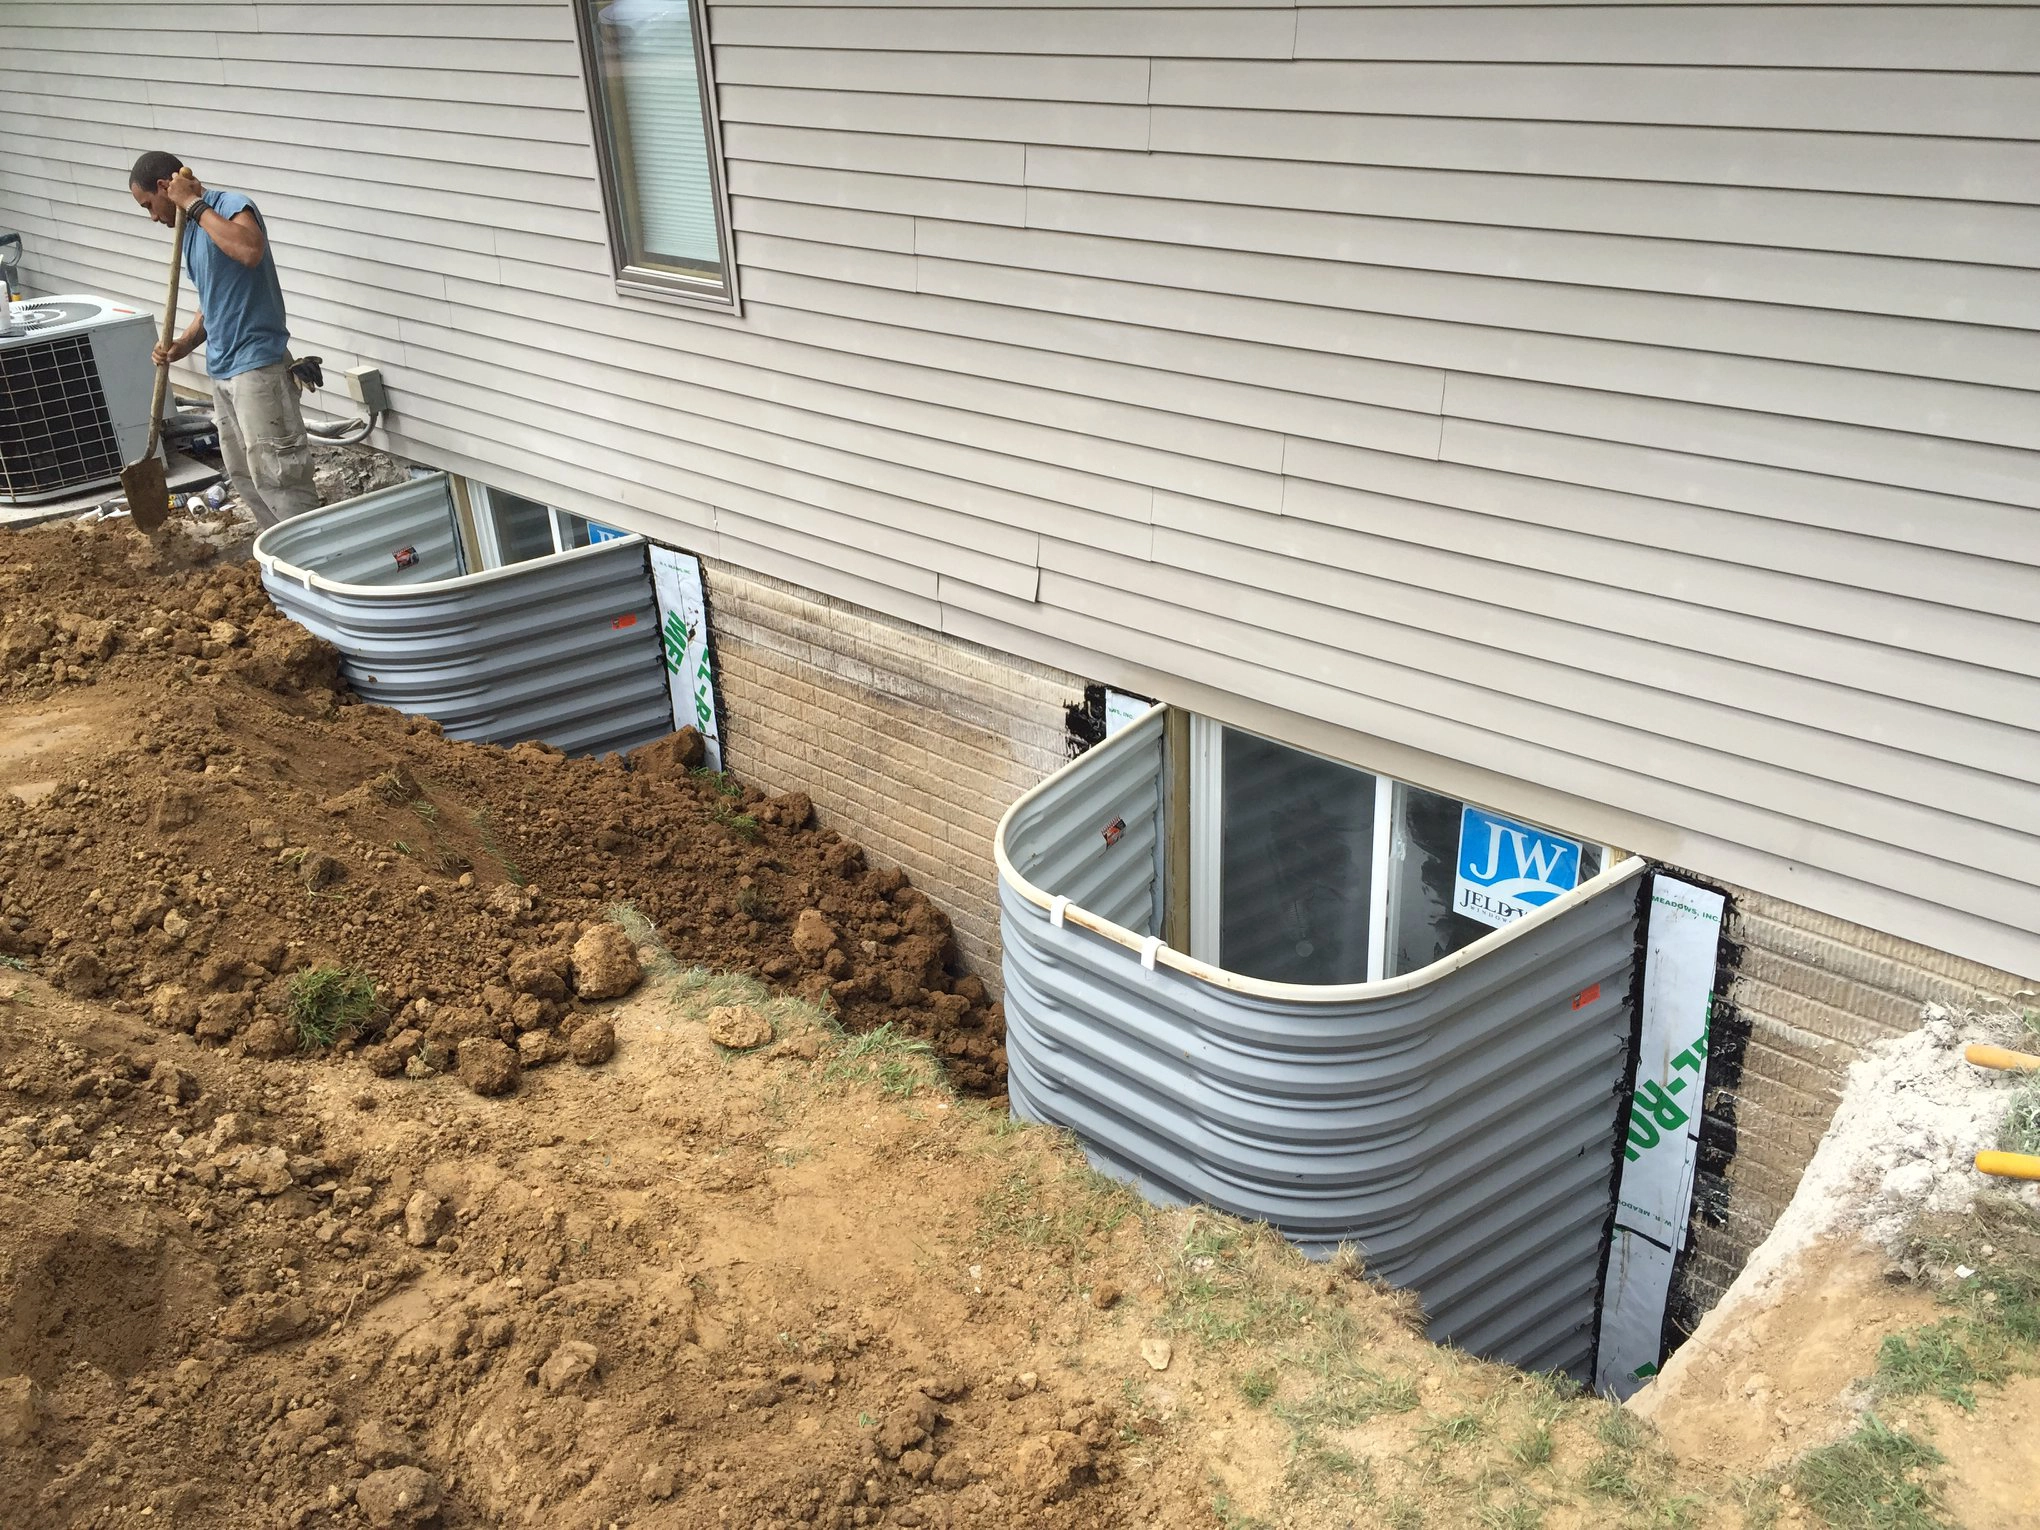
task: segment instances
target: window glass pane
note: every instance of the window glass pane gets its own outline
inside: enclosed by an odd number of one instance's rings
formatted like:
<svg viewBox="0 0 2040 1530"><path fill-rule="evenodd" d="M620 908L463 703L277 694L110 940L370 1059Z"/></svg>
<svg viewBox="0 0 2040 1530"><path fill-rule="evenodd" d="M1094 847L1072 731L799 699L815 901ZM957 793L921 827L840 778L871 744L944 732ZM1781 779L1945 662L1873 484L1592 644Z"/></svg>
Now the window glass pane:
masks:
<svg viewBox="0 0 2040 1530"><path fill-rule="evenodd" d="M611 187L628 265L719 284L724 274L704 91L700 78L690 4L685 0L584 0L597 72L601 144L606 153Z"/></svg>
<svg viewBox="0 0 2040 1530"><path fill-rule="evenodd" d="M1390 851L1387 976L1399 976L1436 962L1492 932L1494 927L1453 911L1463 802L1403 784L1395 790L1395 819ZM1583 882L1600 872L1602 853L1599 846L1583 845L1579 880Z"/></svg>
<svg viewBox="0 0 2040 1530"><path fill-rule="evenodd" d="M1309 984L1357 983L1367 979L1375 778L1368 773L1229 728L1223 738L1219 963L1228 970L1267 980Z"/></svg>
<svg viewBox="0 0 2040 1530"><path fill-rule="evenodd" d="M591 540L590 524L585 518L562 511L559 516L561 531L562 550L588 546Z"/></svg>
<svg viewBox="0 0 2040 1530"><path fill-rule="evenodd" d="M544 504L492 487L487 492L488 505L503 561L508 564L550 555L555 551L549 509Z"/></svg>

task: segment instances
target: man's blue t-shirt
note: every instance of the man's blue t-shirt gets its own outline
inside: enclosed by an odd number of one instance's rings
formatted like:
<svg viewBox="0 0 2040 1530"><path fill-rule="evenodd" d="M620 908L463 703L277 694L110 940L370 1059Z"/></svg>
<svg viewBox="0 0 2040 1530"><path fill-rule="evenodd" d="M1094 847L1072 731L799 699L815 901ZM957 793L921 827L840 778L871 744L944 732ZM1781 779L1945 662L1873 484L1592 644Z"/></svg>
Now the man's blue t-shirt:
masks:
<svg viewBox="0 0 2040 1530"><path fill-rule="evenodd" d="M267 247L257 265L244 266L222 251L197 223L195 207L185 233L185 265L197 293L206 328L207 373L220 380L284 360L288 352L288 335L283 297L272 253ZM222 218L231 219L243 210L253 211L259 225L262 217L248 196L232 191L207 190L202 201Z"/></svg>

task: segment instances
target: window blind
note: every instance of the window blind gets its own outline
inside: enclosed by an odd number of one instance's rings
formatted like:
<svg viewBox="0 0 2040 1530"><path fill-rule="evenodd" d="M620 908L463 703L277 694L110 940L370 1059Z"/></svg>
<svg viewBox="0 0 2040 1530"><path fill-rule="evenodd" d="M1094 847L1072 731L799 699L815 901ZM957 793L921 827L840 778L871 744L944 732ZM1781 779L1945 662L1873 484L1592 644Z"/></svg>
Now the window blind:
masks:
<svg viewBox="0 0 2040 1530"><path fill-rule="evenodd" d="M722 267L702 84L699 77L689 4L636 2L607 5L597 14L605 45L602 52L617 70L623 88L626 122L619 124L629 148L627 219L634 263L695 269L720 274Z"/></svg>

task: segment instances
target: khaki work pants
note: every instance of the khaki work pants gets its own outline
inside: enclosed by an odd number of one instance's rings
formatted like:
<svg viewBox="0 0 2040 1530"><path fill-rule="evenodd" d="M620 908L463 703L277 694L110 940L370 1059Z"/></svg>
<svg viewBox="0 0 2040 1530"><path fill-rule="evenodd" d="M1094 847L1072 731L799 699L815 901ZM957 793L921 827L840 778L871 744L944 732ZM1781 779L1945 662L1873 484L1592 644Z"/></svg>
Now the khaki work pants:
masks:
<svg viewBox="0 0 2040 1530"><path fill-rule="evenodd" d="M265 530L282 520L318 507L311 451L294 383L289 378L287 361L214 381L214 412L223 460L232 488Z"/></svg>

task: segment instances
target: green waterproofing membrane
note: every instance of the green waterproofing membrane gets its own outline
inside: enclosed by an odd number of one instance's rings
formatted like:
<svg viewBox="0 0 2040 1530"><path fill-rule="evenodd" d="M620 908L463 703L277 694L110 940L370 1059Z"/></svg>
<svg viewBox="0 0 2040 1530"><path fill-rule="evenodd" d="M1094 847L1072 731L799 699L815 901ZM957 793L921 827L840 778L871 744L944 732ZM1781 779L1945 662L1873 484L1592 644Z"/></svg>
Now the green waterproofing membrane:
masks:
<svg viewBox="0 0 2040 1530"><path fill-rule="evenodd" d="M575 755L627 750L674 730L656 601L643 538L629 535L483 572L466 572L448 479L434 474L283 521L262 533L253 545L265 588L279 609L340 650L345 679L365 700L436 720L453 738L501 744L537 739Z"/></svg>
<svg viewBox="0 0 2040 1530"><path fill-rule="evenodd" d="M1317 1257L1355 1243L1375 1275L1420 1293L1434 1339L1527 1368L1590 1375L1603 1250L1613 1205L1614 1157L1631 1037L1641 861L1632 857L1535 913L1414 974L1334 988L1279 984L1234 975L1171 950L1156 937L1165 888L1163 712L1159 707L1057 773L1010 808L998 831L1010 1097L1015 1115L1073 1129L1094 1165L1163 1204L1199 1202L1272 1225Z"/></svg>

